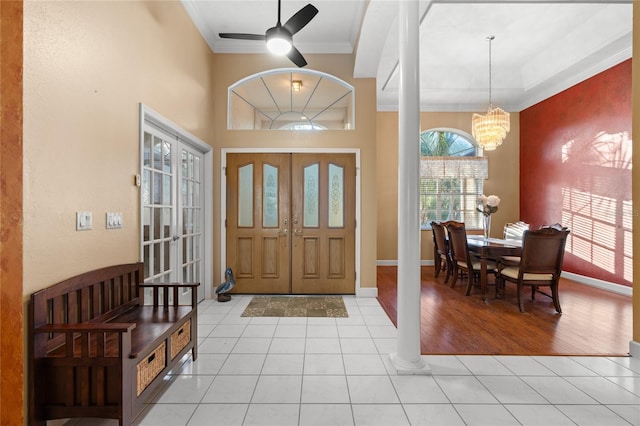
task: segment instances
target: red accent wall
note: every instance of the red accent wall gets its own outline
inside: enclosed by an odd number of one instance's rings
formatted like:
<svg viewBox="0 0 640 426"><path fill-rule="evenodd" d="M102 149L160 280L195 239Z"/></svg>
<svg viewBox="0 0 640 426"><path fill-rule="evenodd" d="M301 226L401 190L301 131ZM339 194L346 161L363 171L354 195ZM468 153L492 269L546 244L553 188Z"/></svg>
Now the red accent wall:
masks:
<svg viewBox="0 0 640 426"><path fill-rule="evenodd" d="M571 229L567 244L563 270L582 275L629 286L632 280L631 251L632 217L636 213L631 204L631 140L632 118L631 58L521 112L520 120L520 215L522 220L531 224L534 229L546 224L561 223Z"/></svg>

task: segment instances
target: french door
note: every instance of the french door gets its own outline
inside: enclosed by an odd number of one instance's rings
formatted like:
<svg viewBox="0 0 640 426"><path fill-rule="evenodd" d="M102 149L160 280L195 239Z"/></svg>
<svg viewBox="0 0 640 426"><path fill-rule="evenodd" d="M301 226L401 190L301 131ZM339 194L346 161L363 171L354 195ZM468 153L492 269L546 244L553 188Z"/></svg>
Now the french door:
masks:
<svg viewBox="0 0 640 426"><path fill-rule="evenodd" d="M178 138L150 125L144 128L142 152L143 156L141 184L142 224L143 233L142 237L143 257L145 268L145 281L154 282L202 282L204 277L203 252L203 177L204 173L203 154L184 143ZM198 288L198 300L204 299L204 284ZM186 302L190 300L189 289L179 296Z"/></svg>
<svg viewBox="0 0 640 426"><path fill-rule="evenodd" d="M227 158L226 176L227 182L226 243L227 265L233 269L236 280L236 291L241 293L350 294L355 293L355 154L332 154L230 153Z"/></svg>

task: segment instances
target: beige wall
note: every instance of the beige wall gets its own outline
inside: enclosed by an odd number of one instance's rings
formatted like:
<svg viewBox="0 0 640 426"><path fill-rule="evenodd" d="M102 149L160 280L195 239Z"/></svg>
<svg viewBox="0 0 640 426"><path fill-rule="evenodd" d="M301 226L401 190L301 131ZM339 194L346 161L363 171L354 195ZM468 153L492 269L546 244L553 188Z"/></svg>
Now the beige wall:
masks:
<svg viewBox="0 0 640 426"><path fill-rule="evenodd" d="M377 200L378 219L377 246L377 259L381 261L388 260L393 261L397 260L397 227L398 171L397 167L398 157L398 114L394 112L379 112L377 119L377 185L378 189ZM489 177L484 184L485 195L496 194L502 199L499 209L492 217L491 236L500 237L505 223L519 220L519 114L511 112L511 130L503 144L494 151L484 152L489 162ZM471 134L471 112L462 112L460 113L421 113L421 127L422 131L434 128L455 128ZM421 232L421 260L433 260L433 249L432 234L430 230Z"/></svg>
<svg viewBox="0 0 640 426"><path fill-rule="evenodd" d="M311 149L356 148L360 149L361 167L360 171L362 204L361 223L361 247L360 280L361 287L376 287L376 144L376 96L374 79L352 79L353 55L305 55L309 68L337 76L355 87L356 127L353 131L294 132L288 131L226 130L226 122L227 88L238 80L259 72L275 68L287 68L292 66L288 59L264 55L216 54L215 58L216 72L214 98L215 98L214 179L216 183L214 194L215 205L219 205L220 195L218 190L221 170L221 148L250 148L258 150L273 148L306 148ZM216 243L214 247L214 279L221 276L220 257L220 245ZM214 236L220 235L220 210L214 207Z"/></svg>
<svg viewBox="0 0 640 426"><path fill-rule="evenodd" d="M179 2L134 2L130 1L66 2L28 1L24 5L24 295L74 275L101 266L139 260L139 190L134 184L134 175L139 173L139 102L143 103L210 144L213 137L213 55ZM93 211L93 231L75 231L75 211ZM106 211L123 212L124 228L117 230L105 230Z"/></svg>

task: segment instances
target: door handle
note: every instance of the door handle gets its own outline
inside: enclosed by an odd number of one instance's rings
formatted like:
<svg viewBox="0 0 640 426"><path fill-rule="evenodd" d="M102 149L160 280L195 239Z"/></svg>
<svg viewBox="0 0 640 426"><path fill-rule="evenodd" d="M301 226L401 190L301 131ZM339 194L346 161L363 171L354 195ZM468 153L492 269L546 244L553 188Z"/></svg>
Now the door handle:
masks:
<svg viewBox="0 0 640 426"><path fill-rule="evenodd" d="M280 231L279 235L282 236L286 236L288 233L288 228L284 228L284 229Z"/></svg>
<svg viewBox="0 0 640 426"><path fill-rule="evenodd" d="M179 239L181 237L178 235L174 235L172 238L173 241L175 241Z"/></svg>
<svg viewBox="0 0 640 426"><path fill-rule="evenodd" d="M294 235L297 236L301 236L303 235L303 231L298 229L294 229Z"/></svg>

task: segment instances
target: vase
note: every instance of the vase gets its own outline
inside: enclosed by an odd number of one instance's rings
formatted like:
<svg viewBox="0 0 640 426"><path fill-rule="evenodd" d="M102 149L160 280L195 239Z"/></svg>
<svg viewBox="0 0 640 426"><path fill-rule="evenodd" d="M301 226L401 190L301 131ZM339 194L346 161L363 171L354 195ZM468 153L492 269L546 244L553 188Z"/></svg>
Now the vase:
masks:
<svg viewBox="0 0 640 426"><path fill-rule="evenodd" d="M483 226L484 238L487 239L489 238L491 225L491 215L483 215Z"/></svg>

